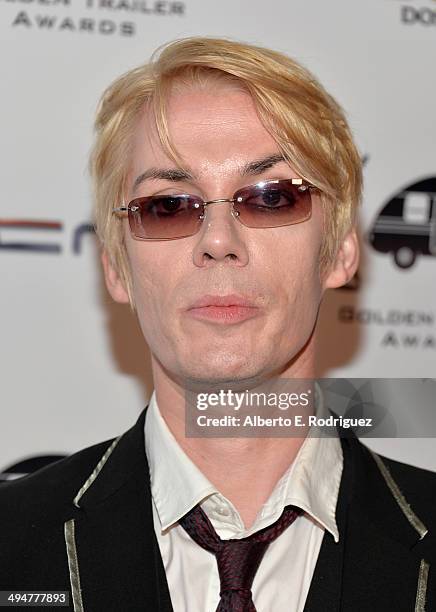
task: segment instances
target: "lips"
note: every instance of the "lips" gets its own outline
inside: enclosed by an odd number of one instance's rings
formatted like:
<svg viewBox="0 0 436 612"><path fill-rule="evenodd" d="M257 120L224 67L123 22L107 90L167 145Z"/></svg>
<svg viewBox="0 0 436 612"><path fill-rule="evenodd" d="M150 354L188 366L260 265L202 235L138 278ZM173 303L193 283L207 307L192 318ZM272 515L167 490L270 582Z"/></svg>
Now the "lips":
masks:
<svg viewBox="0 0 436 612"><path fill-rule="evenodd" d="M235 294L229 294L224 296L214 295L206 295L195 301L187 310L187 314L195 318L218 323L237 323L254 317L259 314L259 309L252 300L243 296Z"/></svg>
<svg viewBox="0 0 436 612"><path fill-rule="evenodd" d="M211 307L215 306L220 307L230 307L234 306L245 307L255 307L252 301L242 296L235 294L229 294L224 296L212 295L206 295L195 301L189 309L198 308Z"/></svg>

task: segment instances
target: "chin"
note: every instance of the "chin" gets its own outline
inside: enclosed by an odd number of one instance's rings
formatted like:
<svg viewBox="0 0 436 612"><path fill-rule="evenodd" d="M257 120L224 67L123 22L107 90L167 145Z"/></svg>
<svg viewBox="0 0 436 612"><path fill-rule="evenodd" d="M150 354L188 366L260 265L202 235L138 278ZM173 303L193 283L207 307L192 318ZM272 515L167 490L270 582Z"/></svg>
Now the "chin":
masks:
<svg viewBox="0 0 436 612"><path fill-rule="evenodd" d="M246 355L244 360L236 359L228 359L225 361L214 359L208 360L204 358L198 361L199 366L194 368L183 368L181 374L182 379L186 382L189 381L188 386L194 388L217 386L228 385L234 386L240 383L244 386L251 383L252 384L263 378L264 369L258 364L248 364Z"/></svg>

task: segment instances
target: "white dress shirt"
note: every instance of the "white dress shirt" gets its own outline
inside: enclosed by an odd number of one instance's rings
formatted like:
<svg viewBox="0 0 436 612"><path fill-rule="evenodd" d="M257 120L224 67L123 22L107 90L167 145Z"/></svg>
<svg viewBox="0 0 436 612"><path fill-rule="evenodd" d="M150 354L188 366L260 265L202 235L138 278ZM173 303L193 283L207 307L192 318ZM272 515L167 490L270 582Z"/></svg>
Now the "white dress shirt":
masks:
<svg viewBox="0 0 436 612"><path fill-rule="evenodd" d="M215 555L196 544L178 523L179 519L198 503L207 514L217 533L222 539L243 538L275 522L280 516L285 506L292 503L305 511L268 547L255 576L252 587L253 601L258 612L302 612L304 607L325 529L329 531L338 543L339 537L335 512L343 465L342 448L338 437L306 437L293 462L277 483L267 502L263 505L250 529L246 529L237 510L232 503L216 489L184 452L169 429L160 412L153 392L146 415L145 430L145 443L150 472L154 527L165 570L174 612L214 612L219 602L220 582Z"/></svg>

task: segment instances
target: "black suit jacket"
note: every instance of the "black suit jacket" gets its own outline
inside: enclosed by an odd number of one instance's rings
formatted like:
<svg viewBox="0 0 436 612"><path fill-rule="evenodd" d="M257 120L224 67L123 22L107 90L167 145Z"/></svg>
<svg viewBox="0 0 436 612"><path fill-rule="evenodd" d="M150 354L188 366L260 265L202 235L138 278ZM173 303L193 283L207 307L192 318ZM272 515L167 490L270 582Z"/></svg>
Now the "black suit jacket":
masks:
<svg viewBox="0 0 436 612"><path fill-rule="evenodd" d="M90 447L26 477L0 485L0 590L61 590L70 592L70 609L81 612L171 612L172 606L162 561L154 532L148 467L144 447L145 409L135 425L119 438ZM436 474L374 455L353 436L341 439L344 456L344 467L337 507L337 518L340 540L337 544L329 533L325 532L304 612L427 612L436 611L436 519Z"/></svg>

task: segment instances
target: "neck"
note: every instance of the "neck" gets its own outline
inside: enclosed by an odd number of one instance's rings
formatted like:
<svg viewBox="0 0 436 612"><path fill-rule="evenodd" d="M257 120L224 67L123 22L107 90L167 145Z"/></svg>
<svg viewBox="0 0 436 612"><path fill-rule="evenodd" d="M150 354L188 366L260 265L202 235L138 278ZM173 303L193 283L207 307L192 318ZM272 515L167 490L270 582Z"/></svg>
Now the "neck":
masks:
<svg viewBox="0 0 436 612"><path fill-rule="evenodd" d="M247 529L251 526L263 504L267 501L279 479L293 462L305 438L307 430L303 429L302 437L248 438L186 438L185 433L185 394L183 386L171 379L157 361L153 359L153 374L156 397L160 412L170 430L183 450L221 494L228 498L238 511ZM280 374L279 378L314 378L313 351L306 351L303 359L287 368ZM247 482L247 486L240 485Z"/></svg>

